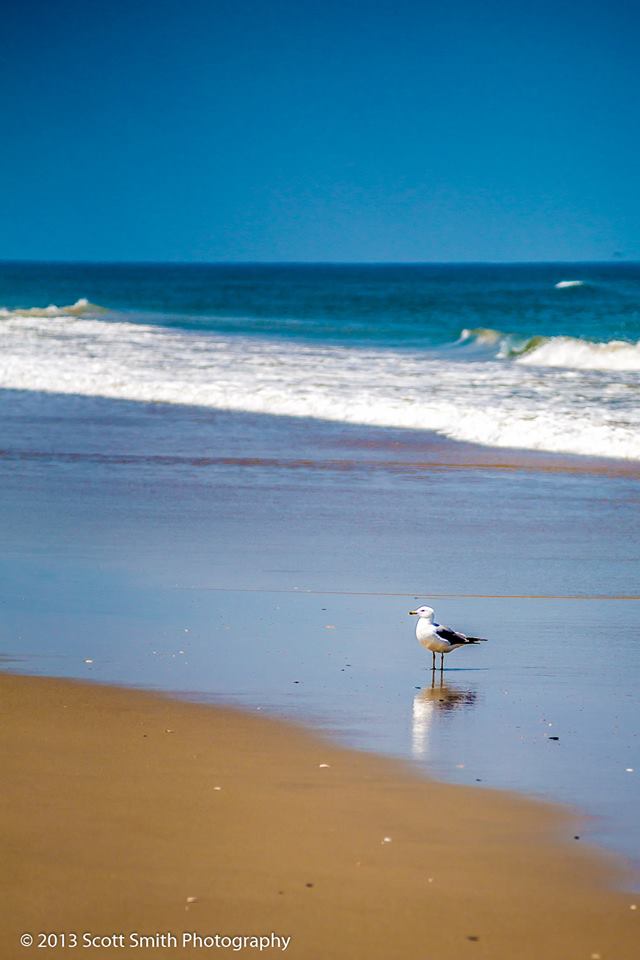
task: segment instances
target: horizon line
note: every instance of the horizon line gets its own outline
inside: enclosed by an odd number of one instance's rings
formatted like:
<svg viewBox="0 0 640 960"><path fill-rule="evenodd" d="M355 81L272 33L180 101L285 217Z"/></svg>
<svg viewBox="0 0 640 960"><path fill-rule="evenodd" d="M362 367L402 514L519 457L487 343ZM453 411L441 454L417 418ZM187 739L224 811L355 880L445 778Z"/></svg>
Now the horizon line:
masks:
<svg viewBox="0 0 640 960"><path fill-rule="evenodd" d="M248 259L228 260L177 260L129 259L125 260L111 259L90 259L0 258L0 265L28 265L129 266L337 266L522 266L545 266L568 265L574 266L623 265L640 265L640 259L612 258L597 260L586 259L574 260L474 260L288 260L252 260Z"/></svg>

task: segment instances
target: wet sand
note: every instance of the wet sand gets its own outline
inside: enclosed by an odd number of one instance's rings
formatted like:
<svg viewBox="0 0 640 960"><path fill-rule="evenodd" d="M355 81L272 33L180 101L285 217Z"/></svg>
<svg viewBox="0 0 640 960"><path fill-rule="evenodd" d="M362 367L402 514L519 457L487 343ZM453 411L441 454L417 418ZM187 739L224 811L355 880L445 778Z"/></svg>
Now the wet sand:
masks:
<svg viewBox="0 0 640 960"><path fill-rule="evenodd" d="M0 525L4 539L0 567L0 661L15 671L160 689L279 715L321 730L345 745L414 761L427 775L457 783L497 787L574 805L590 818L581 834L640 862L637 816L637 684L640 677L639 618L635 572L638 560L638 481L610 461L474 447L421 433L82 397L13 392L0 414ZM406 612L419 600L435 606L439 621L492 640L482 648L459 652L447 662L446 695L431 692L425 657ZM602 635L616 636L615 656L602 657Z"/></svg>
<svg viewBox="0 0 640 960"><path fill-rule="evenodd" d="M3 905L0 936L2 957L29 956L17 941L23 932L76 932L102 936L142 934L197 932L202 936L277 935L293 938L285 954L302 958L432 958L458 960L465 957L633 960L640 951L640 910L630 909L638 897L622 892L627 878L616 860L559 837L575 830L576 817L567 811L500 792L440 784L415 778L401 763L341 749L287 724L262 717L120 688L33 677L1 675L3 769L1 894ZM94 949L104 957L121 955L118 943ZM152 953L177 956L196 951L172 946ZM73 950L51 950L48 954L73 956Z"/></svg>

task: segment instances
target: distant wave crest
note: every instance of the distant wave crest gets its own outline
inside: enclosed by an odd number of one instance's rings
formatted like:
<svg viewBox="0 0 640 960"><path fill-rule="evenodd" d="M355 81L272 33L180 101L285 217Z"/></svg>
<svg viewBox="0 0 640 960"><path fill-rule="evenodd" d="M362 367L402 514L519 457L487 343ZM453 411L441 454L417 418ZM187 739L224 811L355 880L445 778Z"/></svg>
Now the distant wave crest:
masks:
<svg viewBox="0 0 640 960"><path fill-rule="evenodd" d="M45 307L35 307L10 309L5 307L0 308L0 318L23 317L62 317L66 316L79 317L98 314L106 312L104 308L92 303L85 298L80 298L73 304L62 306L51 304Z"/></svg>
<svg viewBox="0 0 640 960"><path fill-rule="evenodd" d="M462 331L459 343L473 343L486 347L497 347L496 357L532 366L560 367L587 370L633 371L640 370L640 342L616 340L599 342L564 336L546 337L538 334L527 338L488 328L477 328Z"/></svg>

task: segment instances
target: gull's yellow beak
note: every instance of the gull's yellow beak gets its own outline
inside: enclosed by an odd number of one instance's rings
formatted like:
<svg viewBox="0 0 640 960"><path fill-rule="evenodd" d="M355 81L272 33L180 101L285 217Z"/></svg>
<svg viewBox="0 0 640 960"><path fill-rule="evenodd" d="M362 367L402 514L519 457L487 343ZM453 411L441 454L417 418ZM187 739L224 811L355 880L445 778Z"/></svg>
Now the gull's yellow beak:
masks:
<svg viewBox="0 0 640 960"><path fill-rule="evenodd" d="M411 615L417 615L417 611L409 611L408 614Z"/></svg>

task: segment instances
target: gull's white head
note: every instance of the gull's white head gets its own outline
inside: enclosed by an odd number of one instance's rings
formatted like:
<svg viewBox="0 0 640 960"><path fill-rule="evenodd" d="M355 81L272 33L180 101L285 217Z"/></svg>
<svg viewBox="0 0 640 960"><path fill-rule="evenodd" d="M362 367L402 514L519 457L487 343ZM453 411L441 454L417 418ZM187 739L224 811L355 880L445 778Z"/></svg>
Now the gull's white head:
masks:
<svg viewBox="0 0 640 960"><path fill-rule="evenodd" d="M427 619L428 621L432 622L434 617L434 610L429 606L424 605L420 607L415 610L409 611L409 615L415 615L421 618Z"/></svg>

